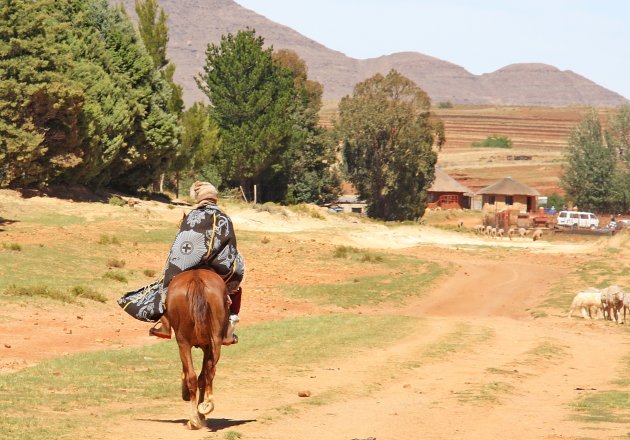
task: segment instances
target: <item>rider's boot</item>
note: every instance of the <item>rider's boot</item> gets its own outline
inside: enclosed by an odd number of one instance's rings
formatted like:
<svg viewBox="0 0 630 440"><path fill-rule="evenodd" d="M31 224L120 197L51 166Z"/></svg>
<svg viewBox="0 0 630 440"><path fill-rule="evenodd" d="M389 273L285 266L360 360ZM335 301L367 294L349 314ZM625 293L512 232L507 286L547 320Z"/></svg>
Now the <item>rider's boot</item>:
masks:
<svg viewBox="0 0 630 440"><path fill-rule="evenodd" d="M160 319L159 326L155 326L150 329L149 332L150 335L166 339L171 339L171 328L170 324L168 320L164 315Z"/></svg>
<svg viewBox="0 0 630 440"><path fill-rule="evenodd" d="M222 345L232 345L238 343L238 336L234 332L236 325L240 320L238 314L240 310L242 291L241 287L239 287L230 294L230 312L228 328L225 338Z"/></svg>
<svg viewBox="0 0 630 440"><path fill-rule="evenodd" d="M235 314L231 314L229 318L228 328L226 334L226 336L222 344L226 346L232 345L238 343L238 336L234 333L236 325L239 321L239 317Z"/></svg>

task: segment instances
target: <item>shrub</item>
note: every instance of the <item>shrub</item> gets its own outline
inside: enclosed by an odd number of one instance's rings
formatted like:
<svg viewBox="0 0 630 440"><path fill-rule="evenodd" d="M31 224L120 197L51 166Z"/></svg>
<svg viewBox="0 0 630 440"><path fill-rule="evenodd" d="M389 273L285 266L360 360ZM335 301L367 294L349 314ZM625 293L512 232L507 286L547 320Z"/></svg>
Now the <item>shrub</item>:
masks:
<svg viewBox="0 0 630 440"><path fill-rule="evenodd" d="M22 249L21 245L20 245L17 243L11 243L9 244L3 243L3 248L6 249L14 251L21 251Z"/></svg>
<svg viewBox="0 0 630 440"><path fill-rule="evenodd" d="M155 276L156 272L155 270L149 269L145 269L143 272L144 275L150 278L153 278Z"/></svg>
<svg viewBox="0 0 630 440"><path fill-rule="evenodd" d="M107 266L110 267L118 268L122 268L125 266L126 262L123 260L114 259L110 259L109 261L108 259Z"/></svg>
<svg viewBox="0 0 630 440"><path fill-rule="evenodd" d="M350 253L354 253L358 252L358 249L349 246L345 246L341 245L343 246L338 246L333 253L333 257L336 258L347 258Z"/></svg>
<svg viewBox="0 0 630 440"><path fill-rule="evenodd" d="M108 202L110 205L119 206L123 206L127 205L127 202L123 199L121 197L117 196L113 195L115 196L111 196L108 200Z"/></svg>
<svg viewBox="0 0 630 440"><path fill-rule="evenodd" d="M117 237L113 235L109 236L105 234L101 235L97 243L100 244L104 245L111 244L120 245L120 241Z"/></svg>
<svg viewBox="0 0 630 440"><path fill-rule="evenodd" d="M74 297L79 298L83 298L88 299L99 302L104 303L106 302L106 297L102 294L90 288L85 287L81 286L76 286L71 289L71 293Z"/></svg>
<svg viewBox="0 0 630 440"><path fill-rule="evenodd" d="M111 279L117 281L125 283L129 282L128 281L125 275L119 272L107 271L103 276L103 278Z"/></svg>
<svg viewBox="0 0 630 440"><path fill-rule="evenodd" d="M443 109L448 109L453 108L453 105L451 101L442 101L438 103L438 108Z"/></svg>
<svg viewBox="0 0 630 440"><path fill-rule="evenodd" d="M512 141L506 136L492 135L488 137L483 141L477 142L473 142L472 145L473 147L496 148L505 148L507 149L512 148Z"/></svg>
<svg viewBox="0 0 630 440"><path fill-rule="evenodd" d="M64 302L65 303L76 303L78 298L83 298L105 303L107 299L101 293L97 292L92 289L81 286L75 286L68 291L55 289L45 286L20 287L12 285L3 291L3 295L15 296L38 297L44 297Z"/></svg>
<svg viewBox="0 0 630 440"><path fill-rule="evenodd" d="M379 263L384 261L383 257L379 255L375 255L370 253L365 253L361 258L361 262Z"/></svg>

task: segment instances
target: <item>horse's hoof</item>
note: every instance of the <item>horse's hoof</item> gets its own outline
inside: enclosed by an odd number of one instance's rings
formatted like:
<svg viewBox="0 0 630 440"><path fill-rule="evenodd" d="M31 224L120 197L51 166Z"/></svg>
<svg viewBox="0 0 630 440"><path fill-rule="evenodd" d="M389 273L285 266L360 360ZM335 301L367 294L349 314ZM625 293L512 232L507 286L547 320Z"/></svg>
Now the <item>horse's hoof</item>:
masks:
<svg viewBox="0 0 630 440"><path fill-rule="evenodd" d="M201 428L201 422L200 422L189 420L187 423L187 428L190 430L197 430Z"/></svg>
<svg viewBox="0 0 630 440"><path fill-rule="evenodd" d="M213 410L214 409L214 405L212 401L204 401L198 405L198 410L201 414L206 415L210 414Z"/></svg>

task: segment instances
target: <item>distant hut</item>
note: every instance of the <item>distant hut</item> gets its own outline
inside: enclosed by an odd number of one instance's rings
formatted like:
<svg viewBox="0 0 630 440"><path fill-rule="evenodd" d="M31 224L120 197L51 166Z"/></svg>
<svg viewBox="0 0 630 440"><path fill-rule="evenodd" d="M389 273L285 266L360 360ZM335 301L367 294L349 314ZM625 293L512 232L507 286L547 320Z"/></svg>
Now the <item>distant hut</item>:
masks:
<svg viewBox="0 0 630 440"><path fill-rule="evenodd" d="M540 194L537 190L530 187L509 177L507 177L480 190L476 194L482 196L482 205L484 212L491 209L496 212L506 210L517 210L520 212L534 212L537 208L537 199Z"/></svg>
<svg viewBox="0 0 630 440"><path fill-rule="evenodd" d="M455 209L470 208L470 200L472 193L470 189L460 183L439 167L435 167L435 179L432 185L427 192L427 207L433 209L439 207L445 209Z"/></svg>
<svg viewBox="0 0 630 440"><path fill-rule="evenodd" d="M365 201L359 199L359 195L349 194L340 196L336 201L328 205L329 210L336 212L343 212L361 214L365 214L367 205Z"/></svg>

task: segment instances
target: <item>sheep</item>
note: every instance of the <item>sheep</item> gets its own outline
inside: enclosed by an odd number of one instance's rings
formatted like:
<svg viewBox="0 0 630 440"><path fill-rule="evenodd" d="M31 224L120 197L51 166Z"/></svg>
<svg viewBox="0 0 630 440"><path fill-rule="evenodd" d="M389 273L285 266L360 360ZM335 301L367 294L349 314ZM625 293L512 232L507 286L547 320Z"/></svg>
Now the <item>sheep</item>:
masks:
<svg viewBox="0 0 630 440"><path fill-rule="evenodd" d="M512 240L512 235L513 237L516 233L517 232L515 228L511 227L508 230L507 234L509 239Z"/></svg>
<svg viewBox="0 0 630 440"><path fill-rule="evenodd" d="M543 233L544 232L540 229L536 229L533 233L532 236L533 241L537 241L538 240L542 237Z"/></svg>
<svg viewBox="0 0 630 440"><path fill-rule="evenodd" d="M495 236L496 238L497 232L497 228L495 227L491 227L490 232L490 236L494 238Z"/></svg>
<svg viewBox="0 0 630 440"><path fill-rule="evenodd" d="M621 320L619 311L623 308L624 292L619 286L613 285L601 290L601 300L604 319L611 320L619 323L623 323L625 319Z"/></svg>
<svg viewBox="0 0 630 440"><path fill-rule="evenodd" d="M571 318L574 311L579 308L584 319L589 319L593 318L592 311L592 307L596 308L595 318L597 318L597 311L602 309L601 291L594 288L590 288L576 294L572 302L568 317Z"/></svg>
<svg viewBox="0 0 630 440"><path fill-rule="evenodd" d="M528 230L524 228L519 228L518 231L519 237L523 238L527 236L529 234L529 230Z"/></svg>
<svg viewBox="0 0 630 440"><path fill-rule="evenodd" d="M477 225L474 229L474 230L477 235L481 235L484 234L485 230L485 226L483 225Z"/></svg>
<svg viewBox="0 0 630 440"><path fill-rule="evenodd" d="M493 228L494 227L487 225L489 226L486 226L485 230L484 235L490 236L491 235L491 231Z"/></svg>
<svg viewBox="0 0 630 440"><path fill-rule="evenodd" d="M623 295L623 319L622 323L625 323L626 319L626 311L628 310L630 314L630 292L624 292Z"/></svg>
<svg viewBox="0 0 630 440"><path fill-rule="evenodd" d="M500 228L498 229L497 229L496 233L497 237L502 238L503 238L505 233L504 229Z"/></svg>
<svg viewBox="0 0 630 440"><path fill-rule="evenodd" d="M464 222L460 220L459 222L458 220L457 227L458 229L462 229L464 225Z"/></svg>

